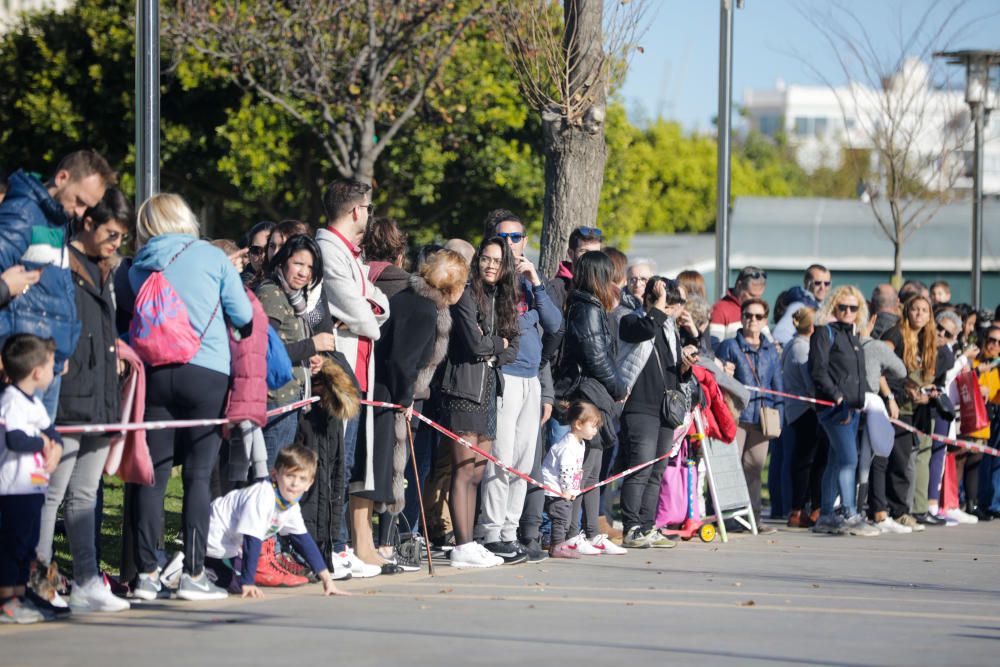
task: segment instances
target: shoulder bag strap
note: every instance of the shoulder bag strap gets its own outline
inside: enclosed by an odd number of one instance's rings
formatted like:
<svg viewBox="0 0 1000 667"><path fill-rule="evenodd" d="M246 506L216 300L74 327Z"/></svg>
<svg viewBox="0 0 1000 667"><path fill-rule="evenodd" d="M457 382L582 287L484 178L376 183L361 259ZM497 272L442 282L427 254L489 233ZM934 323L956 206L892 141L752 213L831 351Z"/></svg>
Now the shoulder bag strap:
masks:
<svg viewBox="0 0 1000 667"><path fill-rule="evenodd" d="M762 386L756 371L755 366L751 360L745 350L741 350L750 367L753 377L759 388Z"/></svg>

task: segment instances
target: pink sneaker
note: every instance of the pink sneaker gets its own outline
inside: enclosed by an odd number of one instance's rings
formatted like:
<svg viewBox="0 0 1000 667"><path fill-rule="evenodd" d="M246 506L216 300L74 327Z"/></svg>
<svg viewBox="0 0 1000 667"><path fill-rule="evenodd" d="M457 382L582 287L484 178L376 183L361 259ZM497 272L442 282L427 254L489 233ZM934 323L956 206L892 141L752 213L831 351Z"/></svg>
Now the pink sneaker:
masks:
<svg viewBox="0 0 1000 667"><path fill-rule="evenodd" d="M580 559L580 557L575 546L569 541L565 541L550 548L549 555L553 558Z"/></svg>

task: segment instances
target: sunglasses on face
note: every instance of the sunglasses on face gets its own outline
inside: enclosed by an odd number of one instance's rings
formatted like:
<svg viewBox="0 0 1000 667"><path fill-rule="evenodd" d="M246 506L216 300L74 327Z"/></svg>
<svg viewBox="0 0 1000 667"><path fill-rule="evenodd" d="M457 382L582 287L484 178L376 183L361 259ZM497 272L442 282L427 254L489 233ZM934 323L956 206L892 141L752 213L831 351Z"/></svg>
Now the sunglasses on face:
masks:
<svg viewBox="0 0 1000 667"><path fill-rule="evenodd" d="M129 233L123 233L116 231L108 231L104 242L114 242L121 239L122 243L127 243L130 238Z"/></svg>
<svg viewBox="0 0 1000 667"><path fill-rule="evenodd" d="M987 345L992 344L1000 345L1000 338L997 338L989 337L985 340Z"/></svg>
<svg viewBox="0 0 1000 667"><path fill-rule="evenodd" d="M841 313L857 313L859 309L859 305L851 305L842 303L837 305L837 310Z"/></svg>
<svg viewBox="0 0 1000 667"><path fill-rule="evenodd" d="M811 284L815 287L830 287L831 283L831 281L827 281L813 280Z"/></svg>
<svg viewBox="0 0 1000 667"><path fill-rule="evenodd" d="M599 240L602 239L603 233L601 229L593 227L578 227L576 230L583 239L595 239Z"/></svg>
<svg viewBox="0 0 1000 667"><path fill-rule="evenodd" d="M512 243L520 243L526 237L526 233L512 232L500 232L495 235L506 240Z"/></svg>
<svg viewBox="0 0 1000 667"><path fill-rule="evenodd" d="M267 248L264 246L257 246L253 245L249 247L249 255L256 257L260 257L265 255Z"/></svg>
<svg viewBox="0 0 1000 667"><path fill-rule="evenodd" d="M761 280L759 279L767 280L767 272L762 270L755 270L742 272L741 271L740 278L741 279Z"/></svg>
<svg viewBox="0 0 1000 667"><path fill-rule="evenodd" d="M938 324L937 329L937 333L947 340L952 340L956 338L956 334L950 332L942 326Z"/></svg>
<svg viewBox="0 0 1000 667"><path fill-rule="evenodd" d="M751 313L747 312L742 315L744 320L750 321L754 320L759 321L763 321L767 319L767 315L762 313Z"/></svg>

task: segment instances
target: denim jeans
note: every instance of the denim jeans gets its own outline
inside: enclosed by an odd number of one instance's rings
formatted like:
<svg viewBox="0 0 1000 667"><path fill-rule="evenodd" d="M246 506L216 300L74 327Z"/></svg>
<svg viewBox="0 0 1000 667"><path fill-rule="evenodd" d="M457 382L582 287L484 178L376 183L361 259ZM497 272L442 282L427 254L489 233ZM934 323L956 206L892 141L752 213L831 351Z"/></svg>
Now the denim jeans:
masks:
<svg viewBox="0 0 1000 667"><path fill-rule="evenodd" d="M771 508L770 515L772 519L784 518L792 509L792 466L795 447L795 438L790 425L785 425L780 436L771 441L768 471L768 488L770 496Z"/></svg>
<svg viewBox="0 0 1000 667"><path fill-rule="evenodd" d="M839 494L846 517L857 514L855 481L858 457L857 436L860 412L842 404L821 412L818 417L821 425L828 436L830 445L827 464L823 475L821 489L821 515L828 516L833 514L835 501ZM847 418L847 423L841 423Z"/></svg>
<svg viewBox="0 0 1000 667"><path fill-rule="evenodd" d="M42 393L41 398L43 404L47 412L51 422L55 423L57 409L62 379L62 375L56 375L46 391Z"/></svg>
<svg viewBox="0 0 1000 667"><path fill-rule="evenodd" d="M360 423L360 418L364 415L363 411L359 416L354 417L346 423L345 428L344 451L345 489L349 487L351 470L353 469ZM340 533L333 550L338 552L343 551L350 541L349 529L350 519L348 512L348 495L345 491L343 503L343 519L340 525Z"/></svg>
<svg viewBox="0 0 1000 667"><path fill-rule="evenodd" d="M277 415L269 419L263 430L263 435L267 456L267 467L269 471L273 469L279 451L286 446L293 443L297 432L298 412L294 411L281 415ZM268 404L268 409L273 409L278 406Z"/></svg>

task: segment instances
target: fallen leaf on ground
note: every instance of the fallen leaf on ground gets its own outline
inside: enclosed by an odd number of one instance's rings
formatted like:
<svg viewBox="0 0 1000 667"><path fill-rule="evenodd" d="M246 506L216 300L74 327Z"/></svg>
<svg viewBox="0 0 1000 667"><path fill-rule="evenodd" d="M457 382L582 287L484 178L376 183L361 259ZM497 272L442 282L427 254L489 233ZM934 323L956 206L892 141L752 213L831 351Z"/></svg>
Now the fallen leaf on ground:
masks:
<svg viewBox="0 0 1000 667"><path fill-rule="evenodd" d="M755 604L756 604L754 600L748 600L743 602L742 603L741 601L740 606L749 607L755 606Z"/></svg>

